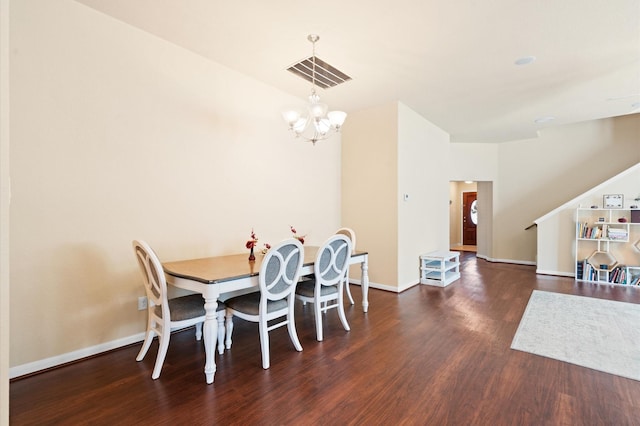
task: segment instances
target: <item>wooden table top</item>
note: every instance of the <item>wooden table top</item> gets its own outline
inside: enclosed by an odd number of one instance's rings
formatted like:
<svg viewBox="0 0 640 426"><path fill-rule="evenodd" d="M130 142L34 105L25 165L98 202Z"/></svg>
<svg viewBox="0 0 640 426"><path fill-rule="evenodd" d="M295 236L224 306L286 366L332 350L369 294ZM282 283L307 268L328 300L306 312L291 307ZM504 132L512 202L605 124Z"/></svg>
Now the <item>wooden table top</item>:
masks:
<svg viewBox="0 0 640 426"><path fill-rule="evenodd" d="M189 279L209 284L213 284L250 277L258 275L264 257L261 253L257 253L255 261L248 261L249 253L202 258L168 262L163 263L164 271L168 274L177 277ZM312 266L314 263L319 246L304 246L304 255L303 266ZM356 251L352 256L362 255L368 253L361 251Z"/></svg>

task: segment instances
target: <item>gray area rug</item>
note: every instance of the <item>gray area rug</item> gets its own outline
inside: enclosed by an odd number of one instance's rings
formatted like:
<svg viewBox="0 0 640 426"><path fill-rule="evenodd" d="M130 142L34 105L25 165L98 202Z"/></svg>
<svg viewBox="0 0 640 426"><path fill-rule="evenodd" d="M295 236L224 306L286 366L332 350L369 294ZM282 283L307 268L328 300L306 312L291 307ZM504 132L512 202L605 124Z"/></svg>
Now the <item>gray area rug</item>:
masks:
<svg viewBox="0 0 640 426"><path fill-rule="evenodd" d="M514 349L570 363L608 373L640 381L640 305L636 304L534 290L530 298L511 346Z"/></svg>

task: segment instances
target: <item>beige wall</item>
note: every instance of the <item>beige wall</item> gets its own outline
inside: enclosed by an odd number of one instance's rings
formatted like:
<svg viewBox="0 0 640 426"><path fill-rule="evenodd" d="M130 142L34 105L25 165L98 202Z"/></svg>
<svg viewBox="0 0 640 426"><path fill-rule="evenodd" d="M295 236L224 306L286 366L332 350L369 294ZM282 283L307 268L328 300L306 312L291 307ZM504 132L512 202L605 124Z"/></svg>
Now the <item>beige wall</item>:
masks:
<svg viewBox="0 0 640 426"><path fill-rule="evenodd" d="M9 45L9 0L0 0L0 94L0 154L0 425L9 425L9 344L10 340L9 267L9 206L10 198L9 145Z"/></svg>
<svg viewBox="0 0 640 426"><path fill-rule="evenodd" d="M478 210L479 221L477 229L477 256L484 259L492 259L492 251L494 234L493 205L493 182L489 181L480 181L477 185L479 212Z"/></svg>
<svg viewBox="0 0 640 426"><path fill-rule="evenodd" d="M435 126L403 104L395 102L351 113L349 117L349 127L343 131L342 170L342 225L355 228L359 247L367 249L370 253L370 266L369 273L372 286L395 291L401 291L419 282L419 257L421 253L448 248L448 182L446 166L448 162L448 134ZM359 272L351 270L352 277L359 279ZM409 198L404 200L405 193Z"/></svg>
<svg viewBox="0 0 640 426"><path fill-rule="evenodd" d="M538 138L497 144L451 144L451 180L474 179L491 182L492 198L482 202L482 206L492 206L491 232L484 228L481 233L490 232L491 237L489 246L478 247L479 256L492 260L535 264L537 245L536 227L525 230L536 219L640 161L640 113L616 118L598 120L550 128L540 131ZM496 163L496 170L485 167ZM483 187L479 186L479 195L484 193ZM470 171L466 172L463 167L468 167Z"/></svg>
<svg viewBox="0 0 640 426"><path fill-rule="evenodd" d="M499 259L512 259L535 262L536 256L536 228L524 231L534 220L640 161L640 113L611 119L606 119L550 128L540 132L540 138L499 144L499 178L494 187L494 236L493 257Z"/></svg>
<svg viewBox="0 0 640 426"><path fill-rule="evenodd" d="M624 194L624 207L628 209L632 205L640 205L634 198L640 197L640 162L633 167L624 171L620 174L590 190L586 193L568 202L537 220L537 272L547 274L574 276L575 261L588 257L596 248L595 243L587 242L581 244L581 251L577 253L575 241L576 217L576 211L578 207L588 208L593 205L603 207L603 194ZM635 265L640 264L640 253L623 243L611 243L609 250L620 264ZM640 225L631 225L629 240L632 244L640 240ZM612 219L616 220L618 215L614 214ZM587 217L588 213L582 216Z"/></svg>
<svg viewBox="0 0 640 426"><path fill-rule="evenodd" d="M252 227L262 241L275 242L290 236L289 224L308 235L308 244L321 244L340 224L340 137L313 146L291 138L279 113L283 106L305 102L265 85L69 0L11 2L11 174L13 195L11 209L11 366L17 366L91 348L108 348L109 342L126 343L145 329L145 313L137 310L137 297L144 295L130 246L133 238L146 239L164 260L242 252Z"/></svg>
<svg viewBox="0 0 640 426"><path fill-rule="evenodd" d="M397 287L398 267L397 263L398 241L398 203L397 199L398 177L398 150L397 146L398 124L398 107L396 102L350 113L342 135L342 225L353 228L356 233L358 247L369 250L369 277L372 285ZM351 267L350 275L356 279L360 278L359 272Z"/></svg>

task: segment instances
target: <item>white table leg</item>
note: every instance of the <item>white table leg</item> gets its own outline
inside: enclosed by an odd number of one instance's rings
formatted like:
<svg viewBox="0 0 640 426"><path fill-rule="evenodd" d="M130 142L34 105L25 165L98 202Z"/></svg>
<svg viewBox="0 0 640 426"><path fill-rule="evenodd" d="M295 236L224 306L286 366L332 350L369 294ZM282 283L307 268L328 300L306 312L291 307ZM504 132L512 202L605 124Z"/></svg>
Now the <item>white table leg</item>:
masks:
<svg viewBox="0 0 640 426"><path fill-rule="evenodd" d="M215 357L215 352L217 341L217 332L218 326L216 310L217 310L217 298L205 298L205 302L204 306L206 313L203 330L204 334L205 357L206 361L204 370L207 384L213 383L216 370Z"/></svg>
<svg viewBox="0 0 640 426"><path fill-rule="evenodd" d="M361 282L362 286L363 300L362 302L363 306L363 310L365 313L368 312L368 308L369 304L368 299L369 281L368 272L368 255L363 259L365 260L361 263L362 277Z"/></svg>

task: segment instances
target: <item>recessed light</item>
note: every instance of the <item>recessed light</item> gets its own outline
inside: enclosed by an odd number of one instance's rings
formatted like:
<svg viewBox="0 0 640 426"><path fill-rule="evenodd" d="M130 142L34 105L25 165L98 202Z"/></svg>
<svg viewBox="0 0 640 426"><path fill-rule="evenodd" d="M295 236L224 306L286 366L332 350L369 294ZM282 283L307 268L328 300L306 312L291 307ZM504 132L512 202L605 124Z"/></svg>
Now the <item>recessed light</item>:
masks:
<svg viewBox="0 0 640 426"><path fill-rule="evenodd" d="M527 56L519 58L514 62L514 64L519 66L528 65L534 62L535 62L536 58L535 56Z"/></svg>
<svg viewBox="0 0 640 426"><path fill-rule="evenodd" d="M544 117L540 117L534 120L534 122L538 124L545 123L555 120L555 117L551 116L542 116Z"/></svg>

